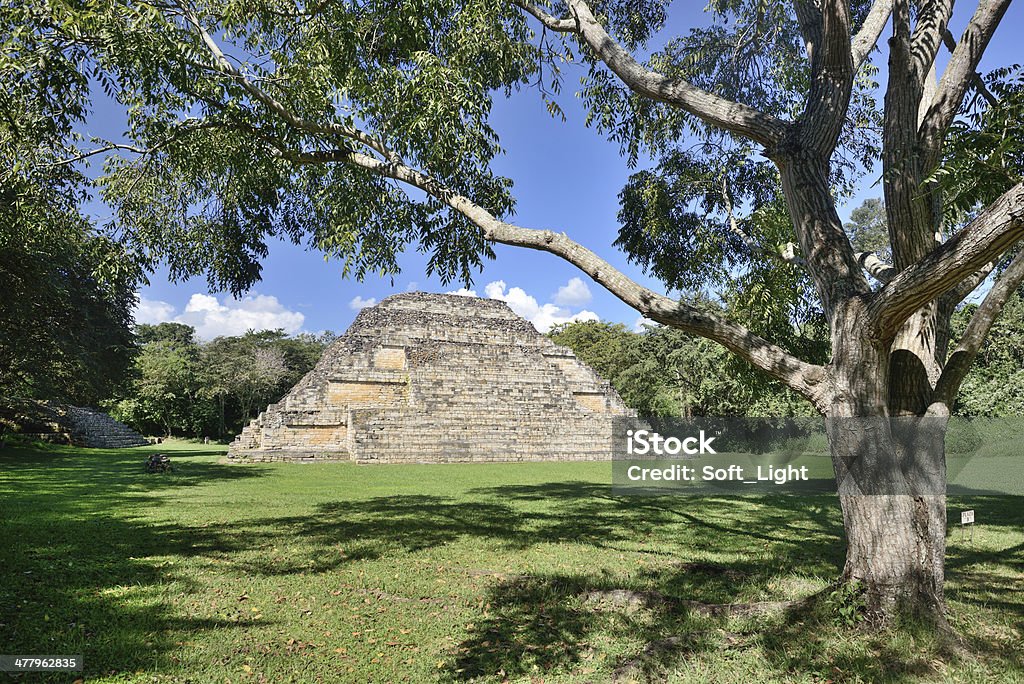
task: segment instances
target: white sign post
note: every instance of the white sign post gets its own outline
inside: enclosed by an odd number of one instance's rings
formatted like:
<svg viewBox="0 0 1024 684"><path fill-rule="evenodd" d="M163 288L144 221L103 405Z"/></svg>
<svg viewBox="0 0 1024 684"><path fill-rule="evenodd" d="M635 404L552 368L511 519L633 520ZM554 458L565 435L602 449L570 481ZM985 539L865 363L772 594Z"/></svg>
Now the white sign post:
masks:
<svg viewBox="0 0 1024 684"><path fill-rule="evenodd" d="M975 518L975 510L971 509L972 510L966 510L961 512L961 524L962 540L966 535L966 529L969 525L971 532L970 539L973 544L973 537Z"/></svg>

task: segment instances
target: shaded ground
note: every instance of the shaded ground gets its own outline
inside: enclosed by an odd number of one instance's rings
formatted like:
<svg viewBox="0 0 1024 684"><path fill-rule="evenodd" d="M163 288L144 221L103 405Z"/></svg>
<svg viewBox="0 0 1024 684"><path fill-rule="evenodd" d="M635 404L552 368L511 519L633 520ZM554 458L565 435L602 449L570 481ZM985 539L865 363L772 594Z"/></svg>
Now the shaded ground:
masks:
<svg viewBox="0 0 1024 684"><path fill-rule="evenodd" d="M146 475L141 467L146 455L172 446L88 453L65 448L0 451L0 652L84 654L88 681L298 681L607 681L615 677L675 681L815 682L834 681L1024 681L1024 505L1010 497L971 497L981 521L972 544L951 533L948 567L952 624L966 640L967 654L948 655L927 631L910 627L880 633L858 625L845 597L829 595L828 584L842 562L841 525L833 497L763 499L689 498L618 498L610 496L608 463L356 467L345 464L236 466L218 463L221 449L178 446L171 475ZM707 614L702 605L785 601L818 594L813 607L744 615Z"/></svg>

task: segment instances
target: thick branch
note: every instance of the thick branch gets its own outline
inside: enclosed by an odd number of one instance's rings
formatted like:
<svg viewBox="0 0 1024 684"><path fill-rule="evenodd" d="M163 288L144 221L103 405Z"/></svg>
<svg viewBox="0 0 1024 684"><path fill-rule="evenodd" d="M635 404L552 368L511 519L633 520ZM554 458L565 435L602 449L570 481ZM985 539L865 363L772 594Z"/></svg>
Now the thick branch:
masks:
<svg viewBox="0 0 1024 684"><path fill-rule="evenodd" d="M898 272L895 267L887 263L880 258L873 252L858 252L854 256L863 269L873 278L880 283L885 284L889 282Z"/></svg>
<svg viewBox="0 0 1024 684"><path fill-rule="evenodd" d="M851 48L854 71L859 70L876 44L892 12L893 0L876 0L859 31L853 39Z"/></svg>
<svg viewBox="0 0 1024 684"><path fill-rule="evenodd" d="M887 220L894 265L901 270L922 260L934 246L932 238L937 220L934 198L922 192L922 179L926 174L922 171L917 132L921 118L921 105L935 56L927 46L938 45L939 30L948 19L947 12L951 10L951 0L934 0L921 9L916 29L912 32L911 3L907 0L895 2L892 16L893 36L890 40L888 86L886 90L883 135L883 179Z"/></svg>
<svg viewBox="0 0 1024 684"><path fill-rule="evenodd" d="M678 107L714 126L731 131L754 141L768 148L774 147L782 138L787 128L787 123L747 105L737 103L694 86L684 80L672 78L644 67L627 51L611 37L582 0L567 0L575 19L571 20L554 18L527 0L515 0L516 4L541 21L546 27L559 31L572 31L578 34L600 60L606 64L629 88L640 95ZM573 27L569 28L567 21L572 21Z"/></svg>
<svg viewBox="0 0 1024 684"><path fill-rule="evenodd" d="M1009 299L1024 281L1024 251L1020 251L1012 261L988 293L973 315L958 345L947 362L936 386L933 396L933 402L940 402L951 408L962 383L974 361L993 324Z"/></svg>
<svg viewBox="0 0 1024 684"><path fill-rule="evenodd" d="M824 0L820 9L820 31L821 43L813 52L811 62L811 82L805 110L800 120L802 141L807 148L815 150L826 157L830 156L837 143L849 104L855 71L850 43L850 20L848 3L841 0Z"/></svg>
<svg viewBox="0 0 1024 684"><path fill-rule="evenodd" d="M990 91L984 81L980 73L974 72L971 78L971 84L975 89L986 101L990 105L994 105L998 104L998 99ZM943 33L943 42L947 49L951 54L955 52L957 44L952 34L947 28Z"/></svg>
<svg viewBox="0 0 1024 684"><path fill-rule="evenodd" d="M793 0L794 10L805 46L808 59L813 60L816 46L820 45L821 37L822 21L820 7L812 0Z"/></svg>
<svg viewBox="0 0 1024 684"><path fill-rule="evenodd" d="M925 258L903 270L875 295L871 304L871 312L875 334L882 339L890 339L913 312L950 290L1024 238L1024 182L1015 186L987 208L957 235L928 254Z"/></svg>
<svg viewBox="0 0 1024 684"><path fill-rule="evenodd" d="M1011 0L981 0L975 13L956 47L942 76L937 91L921 126L919 134L927 155L925 168L930 168L937 163L942 139L952 123L975 73L986 48L998 25L1010 4Z"/></svg>
<svg viewBox="0 0 1024 684"><path fill-rule="evenodd" d="M819 406L824 405L826 371L821 367L803 361L738 324L714 314L654 292L634 282L592 251L573 241L563 233L521 227L501 220L466 197L456 193L428 175L402 164L388 163L352 150L343 149L327 151L296 152L277 147L282 157L298 164L345 163L416 187L448 205L480 228L486 239L503 244L529 248L554 254L579 268L625 303L650 319L717 342Z"/></svg>
<svg viewBox="0 0 1024 684"><path fill-rule="evenodd" d="M527 0L515 0L515 4L536 18L548 29L557 32L575 32L577 28L577 24L575 20L571 18L557 18L548 13L534 3Z"/></svg>
<svg viewBox="0 0 1024 684"><path fill-rule="evenodd" d="M917 3L919 7L916 18L916 23L911 41L912 45L910 60L912 64L913 76L917 85L921 85L932 69L942 41L942 36L952 16L954 0L930 0L924 3Z"/></svg>
<svg viewBox="0 0 1024 684"><path fill-rule="evenodd" d="M996 265L996 261L990 261L977 271L966 278L946 294L949 303L954 307L960 303L979 287L994 270Z"/></svg>

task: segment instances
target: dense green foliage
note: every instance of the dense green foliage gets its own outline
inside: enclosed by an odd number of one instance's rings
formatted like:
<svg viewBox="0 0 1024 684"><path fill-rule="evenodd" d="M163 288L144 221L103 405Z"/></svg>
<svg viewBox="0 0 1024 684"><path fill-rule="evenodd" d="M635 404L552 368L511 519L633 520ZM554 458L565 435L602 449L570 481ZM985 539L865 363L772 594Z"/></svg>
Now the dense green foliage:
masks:
<svg viewBox="0 0 1024 684"><path fill-rule="evenodd" d="M11 35L0 72L15 82L50 88L55 74L73 106L62 112L62 143L72 143L68 125L88 121L96 84L125 109L129 126L124 140L94 141L93 147L115 144L100 184L120 235L147 262L166 260L174 279L205 272L212 286L239 292L258 280L268 238L284 237L343 260L353 275L397 271L397 254L411 245L430 254L429 269L444 278L467 278L491 251L480 230L441 202L350 165L331 161L330 149L400 160L501 217L512 212L511 181L493 174L489 164L501 150L498 135L488 122L494 96L535 86L556 116L567 61L586 74L579 94L588 110L588 123L620 144L630 164L648 156L656 165L633 176L623 193L621 245L631 258L675 288L701 285L726 290L754 281L767 288L780 279L768 266L746 269L758 257L726 228L725 204L750 210L745 226L757 243L771 248L792 239L790 227L757 218L779 210L777 172L755 149L679 110L633 94L574 37L539 31L536 22L511 2L430 0L416 3L306 3L289 0L222 0L178 6L106 1L83 5L2 3L3 21ZM647 60L657 70L785 118L801 110L810 75L800 31L789 4L716 0L707 5L708 24L671 38ZM877 156L877 115L870 64L861 73L833 168L835 186L844 193ZM627 48L640 50L665 25L667 1L592 3ZM789 319L815 313L802 287L796 297L779 295L779 306L790 305ZM854 27L864 20L869 2L859 0L851 5ZM38 54L47 54L54 65L39 66Z"/></svg>
<svg viewBox="0 0 1024 684"><path fill-rule="evenodd" d="M904 684L1020 682L1024 677L1020 640L1024 508L1014 497L951 498L950 509L977 508L982 521L970 543L953 532L948 543L950 626L958 635L955 648L943 648L942 630L864 627L852 601L827 583L842 567L842 521L833 497L716 498L609 496L607 463L548 463L361 466L342 464L232 466L220 463L224 449L164 442L160 447L113 451L0 449L0 616L0 641L10 653L29 653L43 644L56 653L83 654L89 684L168 684L184 682L512 682L603 683L636 661L636 680L682 683L811 684L824 682ZM793 611L731 616L702 614L701 606L808 598L818 599ZM141 463L154 451L170 454L174 473L146 476ZM656 601L631 600L625 590L663 597ZM23 680L69 682L65 674Z"/></svg>
<svg viewBox="0 0 1024 684"><path fill-rule="evenodd" d="M975 362L961 387L955 411L960 415L1005 417L1012 416L1024 416L1024 298L1024 292L1018 292L1008 302L982 347ZM956 337L965 329L977 305L969 304L955 314L953 320L953 332Z"/></svg>
<svg viewBox="0 0 1024 684"><path fill-rule="evenodd" d="M121 259L121 251L106 238L96 236L74 215L57 215L41 206L30 206L34 200L19 194L13 203L0 202L0 396L58 399L87 406L111 395L124 380L136 350L131 329L134 303L134 274L107 270L113 261Z"/></svg>
<svg viewBox="0 0 1024 684"><path fill-rule="evenodd" d="M57 44L18 23L16 14L31 10L0 2L0 33L3 37L0 65L0 273L0 395L57 399L88 405L108 396L120 384L135 352L131 329L135 287L142 276L136 260L126 253L123 244L102 235L79 211L86 197L87 182L76 165L67 163L80 139L72 129L88 112L87 78L79 69L86 48L67 43Z"/></svg>
<svg viewBox="0 0 1024 684"><path fill-rule="evenodd" d="M281 397L318 361L324 349L334 338L330 334L287 337L280 331L250 332L243 336L217 338L208 342L197 342L192 327L177 323L137 326L141 349L132 371L133 378L125 390L109 403L112 415L146 434L180 435L221 438L237 433L254 414Z"/></svg>
<svg viewBox="0 0 1024 684"><path fill-rule="evenodd" d="M1024 67L1016 65L995 70L984 78L994 103L979 95L975 95L967 104L963 117L952 125L945 144L943 165L933 175L945 191L949 208L947 222L954 225L963 222L1015 184L1024 179L1024 137L1020 132L1021 122L1024 118Z"/></svg>
<svg viewBox="0 0 1024 684"><path fill-rule="evenodd" d="M445 279L466 278L490 250L475 227L436 200L410 195L393 183L342 164L302 166L282 159L283 152L310 149L316 139L341 148L354 142L336 131L365 126L396 154L500 215L513 207L507 181L487 169L500 146L488 122L493 93L522 85L537 71L539 54L521 10L508 3L431 1L419 3L320 3L315 6L271 0L194 3L190 8L106 1L84 4L0 2L0 23L6 38L0 77L70 100L61 121L86 122L95 97L114 98L128 116L127 140L107 141L123 146L104 161L103 196L114 208L120 235L146 259L165 260L174 279L205 272L213 288L240 292L258 280L268 238L287 238L343 260L351 274L397 271L397 254L411 244L430 254L430 269ZM222 70L193 23L203 25L243 67L247 77L306 123L296 126ZM60 142L74 142L67 127ZM40 68L41 55L56 65Z"/></svg>

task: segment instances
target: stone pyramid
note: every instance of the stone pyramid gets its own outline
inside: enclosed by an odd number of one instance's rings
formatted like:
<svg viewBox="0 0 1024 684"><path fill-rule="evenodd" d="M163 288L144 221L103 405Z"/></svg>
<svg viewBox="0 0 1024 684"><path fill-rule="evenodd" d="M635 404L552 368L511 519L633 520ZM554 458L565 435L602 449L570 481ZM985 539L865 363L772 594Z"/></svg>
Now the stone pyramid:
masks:
<svg viewBox="0 0 1024 684"><path fill-rule="evenodd" d="M243 461L305 461L327 459L385 463L610 459L613 418L633 415L611 386L567 349L556 345L499 301L451 295L410 293L391 296L376 306L362 310L346 333L328 348L317 365L281 401L271 405L245 428L229 449L229 459Z"/></svg>

